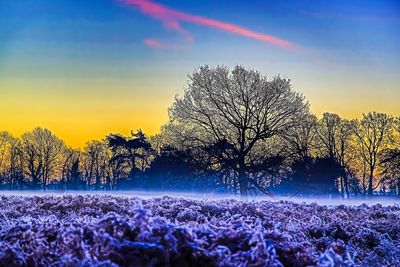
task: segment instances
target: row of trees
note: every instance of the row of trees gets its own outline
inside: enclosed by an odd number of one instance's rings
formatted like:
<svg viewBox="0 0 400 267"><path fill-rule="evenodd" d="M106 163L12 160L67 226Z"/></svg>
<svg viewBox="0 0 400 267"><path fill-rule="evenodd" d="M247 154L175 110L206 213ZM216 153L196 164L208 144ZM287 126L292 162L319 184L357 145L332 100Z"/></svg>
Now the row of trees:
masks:
<svg viewBox="0 0 400 267"><path fill-rule="evenodd" d="M94 140L87 143L83 150L75 149L66 146L64 142L47 129L36 128L32 131L25 133L18 139L6 131L0 132L0 177L3 188L12 189L46 189L51 186L61 189L114 189L118 183L122 184L126 178L137 178L136 171L142 173L149 165L151 147L144 135L140 130L136 133L132 133L132 138L128 139L120 135L111 134L104 140Z"/></svg>
<svg viewBox="0 0 400 267"><path fill-rule="evenodd" d="M182 97L177 97L169 110L170 122L163 126L160 134L147 138L142 131L132 132L130 136L110 134L102 140L91 141L81 150L69 148L58 138L47 129L37 128L17 138L6 132L0 132L0 179L2 187L13 189L19 188L104 189L143 188L212 190L227 192L239 192L245 198L249 192L270 194L276 192L292 194L341 194L346 197L377 192L400 195L400 119L383 113L373 112L366 114L359 120L346 120L333 113L326 113L319 119L309 111L309 106L302 95L292 90L290 80L277 76L270 79L256 71L237 66L231 71L225 67L215 67L203 66L190 75L187 89Z"/></svg>

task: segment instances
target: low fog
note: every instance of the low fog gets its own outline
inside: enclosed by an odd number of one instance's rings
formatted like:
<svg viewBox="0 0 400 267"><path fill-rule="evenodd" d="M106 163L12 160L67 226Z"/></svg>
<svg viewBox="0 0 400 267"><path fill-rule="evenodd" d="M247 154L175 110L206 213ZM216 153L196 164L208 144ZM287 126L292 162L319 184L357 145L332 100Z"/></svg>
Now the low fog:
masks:
<svg viewBox="0 0 400 267"><path fill-rule="evenodd" d="M242 200L239 194L207 193L186 192L172 191L157 191L141 190L111 191L61 191L57 190L39 191L1 191L0 195L4 195L8 196L12 195L19 196L53 196L76 195L107 195L121 197L135 197L143 199L151 199L166 196L175 198L179 198L208 201L232 199L242 201ZM400 204L400 199L392 196L376 196L353 199L343 199L337 196L333 197L325 197L317 196L313 197L309 196L305 197L299 196L293 196L275 195L273 196L249 196L247 201L269 201L271 202L286 201L297 203L315 203L319 205L325 205L332 206L343 205L356 206L364 204L369 205L374 205L379 204L385 206Z"/></svg>

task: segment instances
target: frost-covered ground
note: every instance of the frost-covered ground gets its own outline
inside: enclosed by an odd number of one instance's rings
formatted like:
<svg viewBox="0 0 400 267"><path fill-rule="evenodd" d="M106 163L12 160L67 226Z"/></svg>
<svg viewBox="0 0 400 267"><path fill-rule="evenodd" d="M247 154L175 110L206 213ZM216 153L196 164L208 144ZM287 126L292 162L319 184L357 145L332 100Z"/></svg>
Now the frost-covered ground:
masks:
<svg viewBox="0 0 400 267"><path fill-rule="evenodd" d="M264 201L244 202L224 199L214 200L202 200L187 198L160 197L156 198L140 198L121 196L68 194L52 196L46 194L38 196L18 196L6 195L0 196L0 266L221 266L400 266L400 206L390 205L352 205L324 206L313 203L299 203L284 201Z"/></svg>

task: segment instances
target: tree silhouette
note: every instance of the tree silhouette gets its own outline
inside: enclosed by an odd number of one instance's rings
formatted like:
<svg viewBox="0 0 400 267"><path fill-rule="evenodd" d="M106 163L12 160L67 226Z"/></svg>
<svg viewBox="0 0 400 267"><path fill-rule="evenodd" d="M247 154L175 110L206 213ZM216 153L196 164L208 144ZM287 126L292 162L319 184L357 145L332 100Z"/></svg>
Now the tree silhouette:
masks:
<svg viewBox="0 0 400 267"><path fill-rule="evenodd" d="M125 163L129 163L130 171L129 176L132 180L136 178L136 172L138 169L143 173L148 164L147 160L150 155L149 153L151 150L151 145L147 139L144 133L139 129L136 133L131 132L131 137L125 137L121 135L117 134L111 134L106 137L106 141L113 152L113 156L111 159L112 162L120 166Z"/></svg>
<svg viewBox="0 0 400 267"><path fill-rule="evenodd" d="M298 123L289 129L282 135L284 144L284 149L286 153L287 157L291 158L292 160L300 162L304 161L305 162L312 157L315 149L316 143L315 145L317 134L317 119L315 115L307 114L303 116L298 118Z"/></svg>
<svg viewBox="0 0 400 267"><path fill-rule="evenodd" d="M304 157L293 162L290 167L291 171L289 174L289 179L283 181L280 187L283 192L287 192L292 194L292 196L299 195L318 195L337 194L338 191L336 183L337 179L341 174L341 166L332 158L327 157L323 158L319 157L314 158L312 157Z"/></svg>
<svg viewBox="0 0 400 267"><path fill-rule="evenodd" d="M90 188L94 180L95 189L100 189L102 184L106 177L106 170L108 163L109 159L108 154L108 148L106 143L102 141L95 140L93 141L89 141L86 146L84 150L84 159L83 163L85 183Z"/></svg>
<svg viewBox="0 0 400 267"><path fill-rule="evenodd" d="M364 114L362 120L356 125L355 134L357 137L360 149L360 154L366 163L368 167L368 195L372 195L374 188L374 184L373 186L375 171L377 166L380 162L382 156L383 148L389 144L391 140L392 129L393 123L393 117L386 114L374 112L367 113L369 114Z"/></svg>
<svg viewBox="0 0 400 267"><path fill-rule="evenodd" d="M238 173L240 192L243 198L247 196L248 182L248 175L246 171L251 163L248 157L259 143L284 132L297 123L296 119L300 115L308 112L308 105L304 101L304 97L291 89L290 80L277 76L270 79L256 71L237 66L231 71L224 67L212 68L206 65L200 68L189 76L189 84L182 98L176 98L169 111L171 121L173 125L180 126L180 135L189 147L196 147L205 148L220 142L225 142L233 149L223 155L225 160L234 162L232 167Z"/></svg>
<svg viewBox="0 0 400 267"><path fill-rule="evenodd" d="M383 171L382 173L389 182L389 186L392 190L396 192L397 195L400 195L400 118L396 118L394 121L394 134L393 132L394 137L391 143L391 147L387 147L383 150L382 155L382 160L381 162L383 166Z"/></svg>
<svg viewBox="0 0 400 267"><path fill-rule="evenodd" d="M353 121L344 120L338 115L334 113L324 113L322 118L318 123L318 145L321 156L333 159L337 164L341 166L342 171L340 177L340 184L342 196L346 193L346 196L349 197L349 184L348 180L349 172L349 166L351 158L350 151L352 149L351 144L354 135L354 131L356 123Z"/></svg>
<svg viewBox="0 0 400 267"><path fill-rule="evenodd" d="M61 172L61 186L67 189L73 189L75 190L84 188L84 182L82 178L82 174L80 166L81 164L81 158L82 156L79 150L69 148L65 148L63 156L63 162Z"/></svg>
<svg viewBox="0 0 400 267"><path fill-rule="evenodd" d="M34 187L38 187L41 182L42 188L45 189L52 177L56 175L56 170L60 163L60 156L64 147L63 141L57 137L47 129L40 128L36 128L31 132L27 132L21 136L21 154L24 164L24 172L30 179Z"/></svg>
<svg viewBox="0 0 400 267"><path fill-rule="evenodd" d="M167 145L160 148L160 152L155 157L146 173L149 179L148 183L150 187L154 188L169 189L193 189L200 190L201 183L196 183L196 177L199 177L203 174L199 172L198 167L193 160L190 152L176 149L168 145Z"/></svg>
<svg viewBox="0 0 400 267"><path fill-rule="evenodd" d="M17 187L22 187L24 180L22 165L20 146L20 140L12 135L6 131L2 131L0 134L0 176L1 180L0 183L7 185L9 189L13 189Z"/></svg>

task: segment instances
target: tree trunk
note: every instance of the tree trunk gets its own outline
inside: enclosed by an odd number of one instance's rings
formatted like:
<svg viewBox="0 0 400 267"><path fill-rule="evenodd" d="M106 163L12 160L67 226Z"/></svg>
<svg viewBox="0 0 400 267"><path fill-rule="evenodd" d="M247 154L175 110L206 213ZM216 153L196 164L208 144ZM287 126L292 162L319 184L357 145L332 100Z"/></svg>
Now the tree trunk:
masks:
<svg viewBox="0 0 400 267"><path fill-rule="evenodd" d="M362 186L363 186L362 190L363 190L362 194L365 195L366 195L366 175L363 175L363 182Z"/></svg>
<svg viewBox="0 0 400 267"><path fill-rule="evenodd" d="M348 177L346 173L343 175L345 191L346 195L346 198L349 198L349 192Z"/></svg>
<svg viewBox="0 0 400 267"><path fill-rule="evenodd" d="M344 192L345 194L344 190L345 192L344 187L344 179L342 175L340 178L340 188L342 199L344 199Z"/></svg>
<svg viewBox="0 0 400 267"><path fill-rule="evenodd" d="M246 175L244 173L239 176L239 181L240 195L242 200L248 200L248 181Z"/></svg>
<svg viewBox="0 0 400 267"><path fill-rule="evenodd" d="M239 178L239 183L240 195L242 200L248 200L248 179L245 172L245 166L243 162L239 164L239 172L238 170Z"/></svg>
<svg viewBox="0 0 400 267"><path fill-rule="evenodd" d="M373 193L373 178L374 168L372 167L370 167L370 173L368 179L369 177L368 184L368 195L370 195L370 197Z"/></svg>

